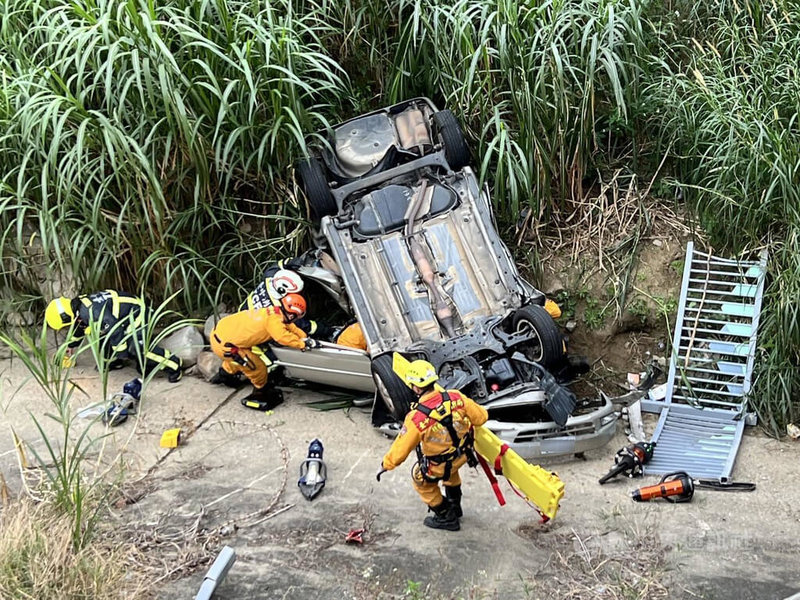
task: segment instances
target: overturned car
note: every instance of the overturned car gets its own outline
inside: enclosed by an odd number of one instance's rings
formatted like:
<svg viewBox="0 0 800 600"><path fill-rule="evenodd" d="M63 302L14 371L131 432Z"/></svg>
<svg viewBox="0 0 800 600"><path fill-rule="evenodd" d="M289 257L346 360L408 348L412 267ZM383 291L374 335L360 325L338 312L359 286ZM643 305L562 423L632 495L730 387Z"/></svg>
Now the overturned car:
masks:
<svg viewBox="0 0 800 600"><path fill-rule="evenodd" d="M418 98L347 121L333 128L324 142L312 147L312 156L298 165L298 177L307 197L318 249L307 256L300 274L321 284L343 308L359 320L370 354L333 347L302 355L288 348L275 349L289 376L358 389L376 388L376 398L398 419L402 419L415 397L392 371L392 352L399 352L409 358L424 358L436 366L443 386L458 388L489 410L488 427L525 458L576 453L605 445L614 434L616 417L610 402L604 399L578 401L557 379L567 362L563 336L543 305L546 297L522 278L494 226L489 195L469 165L470 153L458 123L450 111L439 111L429 99Z"/></svg>

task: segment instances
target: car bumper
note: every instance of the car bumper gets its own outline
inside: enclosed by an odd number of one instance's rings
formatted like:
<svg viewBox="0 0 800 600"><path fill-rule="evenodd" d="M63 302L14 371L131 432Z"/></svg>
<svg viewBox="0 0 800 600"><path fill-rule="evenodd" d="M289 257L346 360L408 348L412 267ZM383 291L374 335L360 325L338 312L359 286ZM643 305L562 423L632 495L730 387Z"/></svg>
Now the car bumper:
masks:
<svg viewBox="0 0 800 600"><path fill-rule="evenodd" d="M525 459L574 454L596 449L605 446L615 435L617 418L612 403L606 399L605 405L589 414L570 417L564 427L560 428L553 422L510 422L491 419L484 425L489 429L512 449Z"/></svg>

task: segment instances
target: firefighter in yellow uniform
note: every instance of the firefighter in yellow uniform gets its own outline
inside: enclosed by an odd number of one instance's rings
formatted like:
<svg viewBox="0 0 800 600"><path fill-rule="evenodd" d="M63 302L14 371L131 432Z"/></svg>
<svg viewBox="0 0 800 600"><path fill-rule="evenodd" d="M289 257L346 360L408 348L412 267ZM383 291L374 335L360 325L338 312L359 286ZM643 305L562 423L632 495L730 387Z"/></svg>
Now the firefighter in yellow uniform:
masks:
<svg viewBox="0 0 800 600"><path fill-rule="evenodd" d="M360 324L356 322L344 328L337 337L335 343L339 345L362 350L367 352L367 343Z"/></svg>
<svg viewBox="0 0 800 600"><path fill-rule="evenodd" d="M434 515L425 518L424 524L431 528L455 531L460 529L459 519L462 515L461 504L461 481L458 470L474 456L472 446L472 427L483 425L488 419L487 410L456 390L445 390L434 382L439 379L434 367L427 361L417 360L410 363L401 377L419 398L406 416L402 429L383 459L377 478L379 482L383 472L397 468L416 448L417 462L412 469L412 481L415 489ZM439 486L440 481L444 485L445 494L444 498Z"/></svg>
<svg viewBox="0 0 800 600"><path fill-rule="evenodd" d="M282 396L279 390L267 387L268 371L267 364L263 358L263 350L258 346L271 341L283 346L294 347L302 350L319 346L317 342L307 337L304 331L292 323L306 314L306 303L303 297L298 294L289 294L280 300L280 305L242 311L225 317L218 322L210 336L211 350L223 360L221 369L223 375L221 382L231 384L226 379L224 373L231 378L242 372L254 386L253 393L242 400L242 405L263 410L270 410L282 402Z"/></svg>

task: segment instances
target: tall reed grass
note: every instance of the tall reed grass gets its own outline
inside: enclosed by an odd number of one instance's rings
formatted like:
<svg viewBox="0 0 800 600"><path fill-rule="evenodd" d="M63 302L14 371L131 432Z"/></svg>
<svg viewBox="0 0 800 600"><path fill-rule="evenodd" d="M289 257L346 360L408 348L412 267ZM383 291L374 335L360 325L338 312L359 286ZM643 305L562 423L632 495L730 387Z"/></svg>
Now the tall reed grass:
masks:
<svg viewBox="0 0 800 600"><path fill-rule="evenodd" d="M776 434L783 434L787 423L800 419L800 244L800 34L800 4L781 1L763 3L756 0L720 0L692 5L687 14L690 23L704 23L706 27L692 32L696 37L674 39L666 49L658 78L643 92L660 105L654 136L674 146L677 181L715 247L735 252L766 247L770 253L769 277L760 331L755 383L751 400L767 429Z"/></svg>
<svg viewBox="0 0 800 600"><path fill-rule="evenodd" d="M261 262L278 252L297 250L305 209L285 183L288 165L303 149L303 136L326 124L325 111L337 106L349 87L345 73L326 53L321 41L328 27L317 15L296 12L292 1L250 2L147 2L9 0L0 7L0 179L4 285L35 296L43 267L60 267L76 274L83 289L110 286L147 290L159 299L183 287L182 304L191 311L214 302L219 284L251 279ZM29 263L32 243L41 248L41 265Z"/></svg>
<svg viewBox="0 0 800 600"><path fill-rule="evenodd" d="M643 25L643 2L595 0L532 3L520 0L413 0L396 3L401 26L389 91L392 100L419 94L433 94L461 115L473 135L482 177L493 184L497 212L502 219L513 220L526 205L541 213L560 204L558 200L579 193L594 164L593 156L607 148L613 134L611 122L628 118L628 104L635 100L648 41Z"/></svg>
<svg viewBox="0 0 800 600"><path fill-rule="evenodd" d="M542 216L594 184L596 169L623 159L660 163L662 155L717 246L736 251L769 243L773 256L754 403L774 432L798 416L800 326L796 325L800 262L793 250L798 225L798 6L787 0L713 0L706 2L639 0L526 1L522 0L167 0L163 2L92 0L7 0L0 5L0 278L6 310L21 303L40 311L42 297L57 293L53 273L73 274L79 289L113 286L146 293L158 301L179 290L182 310L199 313L224 300L236 300L256 280L261 264L279 254L296 252L305 242L305 205L294 184L290 164L304 153L304 136L358 112L422 94L455 111L465 126L482 178L490 184L501 225L513 222L525 206Z"/></svg>

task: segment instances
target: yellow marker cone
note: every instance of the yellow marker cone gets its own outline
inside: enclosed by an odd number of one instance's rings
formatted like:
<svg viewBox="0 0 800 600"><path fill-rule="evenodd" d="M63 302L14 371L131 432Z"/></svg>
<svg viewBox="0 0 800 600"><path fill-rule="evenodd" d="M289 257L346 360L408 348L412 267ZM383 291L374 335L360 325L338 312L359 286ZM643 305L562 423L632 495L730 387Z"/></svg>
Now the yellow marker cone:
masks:
<svg viewBox="0 0 800 600"><path fill-rule="evenodd" d="M173 448L177 447L180 443L181 431L179 428L173 428L165 431L162 435L160 442L160 446L164 448Z"/></svg>

